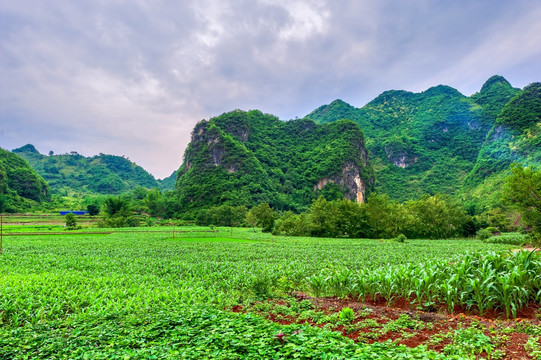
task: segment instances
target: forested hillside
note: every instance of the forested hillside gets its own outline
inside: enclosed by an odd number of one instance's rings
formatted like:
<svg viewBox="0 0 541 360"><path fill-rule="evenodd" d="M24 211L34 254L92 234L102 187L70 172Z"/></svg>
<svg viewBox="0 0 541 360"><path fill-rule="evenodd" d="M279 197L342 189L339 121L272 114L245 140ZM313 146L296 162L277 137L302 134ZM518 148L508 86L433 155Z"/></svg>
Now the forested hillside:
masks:
<svg viewBox="0 0 541 360"><path fill-rule="evenodd" d="M358 126L349 120L342 120L326 125L316 125L312 120L295 120L284 122L274 116L255 111L246 112L237 110L197 124L192 133L192 139L185 153L184 163L180 169L177 184L182 210L207 208L221 204L251 206L264 202L271 204L275 209L300 211L307 208L320 193L331 199L345 196L351 200L362 201L373 182L362 133Z"/></svg>
<svg viewBox="0 0 541 360"><path fill-rule="evenodd" d="M454 195L459 193L466 178L474 167L488 132L493 128L497 115L509 100L521 90L513 88L502 76L494 76L485 83L479 93L467 97L451 87L440 85L419 93L391 90L383 93L362 108L356 108L340 100L321 107L305 117L320 123L328 123L344 118L352 119L360 126L366 137L366 144L375 173L375 187L377 191L387 194L393 199L401 201L418 198L424 194L440 193Z"/></svg>
<svg viewBox="0 0 541 360"><path fill-rule="evenodd" d="M222 205L241 205L249 207L266 202L275 210L300 212L308 209L313 200L322 195L329 200L345 197L358 202L364 201L371 190L388 195L391 200L402 202L435 194L447 194L462 202L471 213L501 206L502 185L512 162L538 166L541 162L541 83L533 83L522 90L515 88L502 76L493 76L484 84L479 92L467 97L451 87L440 85L419 93L397 90L386 91L360 109L339 100L320 107L302 119L284 121L259 111L233 111L199 123L195 126L180 169L163 180L158 180L125 157L101 154L93 157L85 157L74 152L60 155L42 155L31 144L12 151L26 160L50 184L51 192L59 195L120 194L139 187L159 188L163 191L176 189L178 210L189 217L196 216L200 210Z"/></svg>
<svg viewBox="0 0 541 360"><path fill-rule="evenodd" d="M160 186L154 177L141 167L135 164L128 159L120 156L102 154L91 157L86 157L74 152L58 155L44 155L39 153L33 145L28 144L12 151L29 162L32 167L49 183L52 192L64 195L87 194L118 194L138 187L155 188Z"/></svg>
<svg viewBox="0 0 541 360"><path fill-rule="evenodd" d="M49 187L42 177L37 174L29 165L26 161L17 155L0 148L0 212L14 212L23 211L35 204L49 199Z"/></svg>
<svg viewBox="0 0 541 360"><path fill-rule="evenodd" d="M497 195L501 192L504 178L508 175L509 165L514 162L521 163L526 166L534 165L538 167L541 163L541 83L532 83L517 94L505 105L499 113L480 151L475 165L471 173L466 180L464 187L466 193L473 197L476 202L491 207L499 202Z"/></svg>
<svg viewBox="0 0 541 360"><path fill-rule="evenodd" d="M177 177L177 174L178 170L174 170L171 175L163 179L161 179L157 180L161 189L165 191L172 190L174 190Z"/></svg>

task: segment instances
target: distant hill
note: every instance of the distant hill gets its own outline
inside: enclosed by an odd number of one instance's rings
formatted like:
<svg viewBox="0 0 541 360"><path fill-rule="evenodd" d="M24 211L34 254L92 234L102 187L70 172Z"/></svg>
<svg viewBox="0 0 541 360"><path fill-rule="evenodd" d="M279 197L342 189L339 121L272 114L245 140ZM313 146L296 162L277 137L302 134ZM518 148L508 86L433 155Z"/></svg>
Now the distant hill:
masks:
<svg viewBox="0 0 541 360"><path fill-rule="evenodd" d="M35 203L39 203L49 199L49 187L45 180L33 170L25 160L17 155L0 148L0 212L16 212L25 210Z"/></svg>
<svg viewBox="0 0 541 360"><path fill-rule="evenodd" d="M153 188L160 187L158 181L148 172L125 157L102 154L91 157L86 157L74 152L58 155L44 155L38 152L33 145L29 144L12 151L23 158L48 182L52 192L59 194L118 194L138 187Z"/></svg>
<svg viewBox="0 0 541 360"><path fill-rule="evenodd" d="M526 166L541 166L541 83L532 83L520 91L505 104L498 113L497 117L480 150L476 163L464 185L464 191L477 199L479 203L490 206L499 202L498 196L501 192L503 180L508 173L509 165L514 162L521 163Z"/></svg>
<svg viewBox="0 0 541 360"><path fill-rule="evenodd" d="M451 87L440 85L419 93L393 90L384 92L362 108L356 108L342 101L338 100L317 109L305 117L321 124L332 122L342 118L350 119L359 125L364 133L371 163L374 169L376 181L375 186L376 190L387 194L394 199L402 201L418 198L424 194L440 193L454 195L460 194L465 180L473 169L488 133L494 126L497 114L521 90L513 88L502 76L494 76L485 83L479 93L467 97Z"/></svg>
<svg viewBox="0 0 541 360"><path fill-rule="evenodd" d="M166 191L173 190L175 189L175 185L176 183L178 170L176 170L169 176L163 179L161 179L157 180L159 184L161 190Z"/></svg>
<svg viewBox="0 0 541 360"><path fill-rule="evenodd" d="M180 195L181 206L184 211L205 208L222 204L253 206L261 202L267 202L277 209L286 210L305 210L320 193L330 198L344 195L353 200L362 201L373 184L372 172L364 145L363 134L356 124L347 119L320 126L309 120L281 121L274 116L265 114L255 110L246 112L237 110L197 124L193 131L191 141L186 150L176 185Z"/></svg>

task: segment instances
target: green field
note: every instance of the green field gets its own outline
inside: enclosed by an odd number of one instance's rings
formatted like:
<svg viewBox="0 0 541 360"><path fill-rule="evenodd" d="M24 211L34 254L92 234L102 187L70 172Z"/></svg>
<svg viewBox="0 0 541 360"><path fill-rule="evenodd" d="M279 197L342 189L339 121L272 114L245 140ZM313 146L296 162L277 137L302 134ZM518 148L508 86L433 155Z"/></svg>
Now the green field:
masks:
<svg viewBox="0 0 541 360"><path fill-rule="evenodd" d="M64 235L4 236L0 266L0 358L12 359L57 358L109 359L114 358L264 359L269 358L394 358L400 354L407 358L467 358L476 354L468 349L442 353L426 350L425 344L414 349L388 342L369 344L362 341L354 342L334 331L332 326L314 327L304 323L284 325L269 321L257 306L263 300L276 299L296 306L292 294L296 291L319 296L345 295L368 296L356 285L362 276L380 276L376 280L383 285L372 284L372 290L384 295L384 277L409 269L408 278L414 278L429 266L447 266L459 268L464 259L479 257L479 251L508 259L514 255L497 255L512 247L508 245L483 243L475 240L411 240L403 244L390 241L274 237L247 229L235 228L231 237L228 228L220 228L218 232L200 232L209 229L176 227L176 237L172 238L173 228L159 228L163 233L115 233L108 235ZM235 314L231 309L240 305L247 311ZM288 335L286 343L276 337L281 333ZM533 256L527 259L537 266L538 258ZM541 329L533 327L532 339ZM477 305L472 304L470 311L478 312ZM504 306L493 306L504 314ZM401 289L394 289L394 294L399 297ZM403 281L396 286L410 286ZM346 280L338 281L344 275Z"/></svg>

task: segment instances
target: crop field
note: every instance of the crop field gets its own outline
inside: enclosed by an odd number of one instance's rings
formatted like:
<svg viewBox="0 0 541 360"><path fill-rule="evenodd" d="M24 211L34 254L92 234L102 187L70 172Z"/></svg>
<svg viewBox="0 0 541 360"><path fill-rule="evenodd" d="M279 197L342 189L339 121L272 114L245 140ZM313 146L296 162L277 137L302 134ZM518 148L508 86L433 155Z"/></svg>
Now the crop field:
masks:
<svg viewBox="0 0 541 360"><path fill-rule="evenodd" d="M541 359L541 333L539 305L541 298L541 261L538 254L526 251L512 252L513 246L469 240L409 240L403 244L390 241L277 237L243 228L219 228L217 232L209 232L207 228L176 227L174 239L171 227L143 229L162 232L127 232L110 230L110 234L27 235L5 236L0 261L0 359L108 359L112 358L141 359L380 359L476 359Z"/></svg>

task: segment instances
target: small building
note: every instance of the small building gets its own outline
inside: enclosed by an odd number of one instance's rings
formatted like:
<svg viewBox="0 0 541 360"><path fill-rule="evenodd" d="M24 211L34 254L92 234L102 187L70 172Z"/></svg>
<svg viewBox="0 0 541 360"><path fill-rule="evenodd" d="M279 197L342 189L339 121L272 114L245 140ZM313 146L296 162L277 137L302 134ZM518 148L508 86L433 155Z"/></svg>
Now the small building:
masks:
<svg viewBox="0 0 541 360"><path fill-rule="evenodd" d="M69 210L65 211L60 211L60 215L66 215L70 213L76 215L87 215L88 213L88 211L80 210Z"/></svg>

